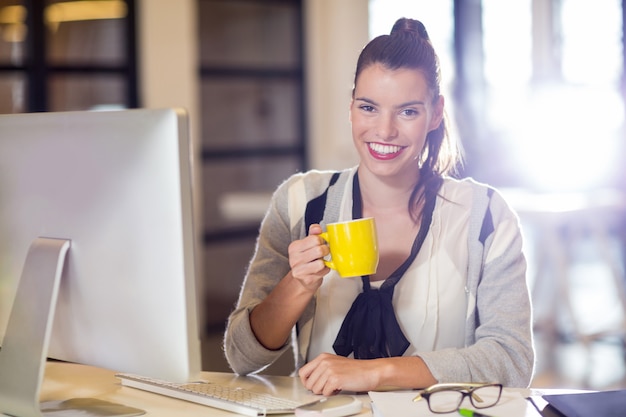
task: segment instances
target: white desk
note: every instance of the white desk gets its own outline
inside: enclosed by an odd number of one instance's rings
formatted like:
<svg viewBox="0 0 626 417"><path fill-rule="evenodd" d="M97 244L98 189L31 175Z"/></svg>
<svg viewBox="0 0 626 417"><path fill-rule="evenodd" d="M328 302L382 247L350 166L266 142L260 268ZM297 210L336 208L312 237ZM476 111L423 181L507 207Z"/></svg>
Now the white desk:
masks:
<svg viewBox="0 0 626 417"><path fill-rule="evenodd" d="M158 417L235 416L232 413L127 387L122 386L113 371L83 365L55 362L47 362L45 375L41 391L41 401L60 401L76 398L94 398L144 410L147 416ZM230 384L244 388L260 388L271 394L302 400L309 400L320 397L312 394L302 386L298 378L283 376L238 377L231 373L203 372L202 377L215 382ZM363 408L359 416L372 416L369 395L359 395L358 397L363 403ZM532 395L555 393L556 390L527 391L523 389L523 394ZM537 413L528 406L524 417L537 417Z"/></svg>
<svg viewBox="0 0 626 417"><path fill-rule="evenodd" d="M74 398L94 398L145 410L147 415L157 417L187 416L191 417L224 416L232 416L236 414L180 400L170 398L128 387L121 386L113 371L82 365L54 362L48 362L41 391L41 401L59 401ZM298 378L283 376L273 376L239 377L229 373L203 372L202 377L215 382L230 384L244 388L259 387L271 394L290 398L306 400L320 397L312 394L302 386ZM363 402L364 406L360 416L371 416L368 395L358 396Z"/></svg>

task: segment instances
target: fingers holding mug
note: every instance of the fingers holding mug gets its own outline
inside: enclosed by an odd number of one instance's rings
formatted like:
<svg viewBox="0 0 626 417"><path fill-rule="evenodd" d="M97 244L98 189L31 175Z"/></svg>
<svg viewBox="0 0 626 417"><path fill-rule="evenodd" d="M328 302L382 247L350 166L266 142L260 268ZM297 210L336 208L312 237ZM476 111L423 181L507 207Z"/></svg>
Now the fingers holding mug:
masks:
<svg viewBox="0 0 626 417"><path fill-rule="evenodd" d="M294 241L288 247L289 261L293 276L308 286L318 281L321 285L321 279L328 273L329 269L324 263L323 258L329 254L329 248L319 236L323 229L318 224L314 224L309 228L310 233L307 237Z"/></svg>

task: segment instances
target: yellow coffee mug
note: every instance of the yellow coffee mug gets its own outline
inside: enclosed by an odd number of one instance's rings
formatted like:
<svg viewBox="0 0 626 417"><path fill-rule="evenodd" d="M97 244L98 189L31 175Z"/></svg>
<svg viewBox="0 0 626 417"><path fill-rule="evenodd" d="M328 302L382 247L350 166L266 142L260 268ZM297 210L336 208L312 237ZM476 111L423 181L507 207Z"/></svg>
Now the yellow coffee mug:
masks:
<svg viewBox="0 0 626 417"><path fill-rule="evenodd" d="M365 275L370 275L376 273L379 260L379 254L376 227L374 218L366 218L328 224L327 231L319 235L329 244L330 254L330 260L324 260L325 264L330 268L337 270L341 277L355 277Z"/></svg>

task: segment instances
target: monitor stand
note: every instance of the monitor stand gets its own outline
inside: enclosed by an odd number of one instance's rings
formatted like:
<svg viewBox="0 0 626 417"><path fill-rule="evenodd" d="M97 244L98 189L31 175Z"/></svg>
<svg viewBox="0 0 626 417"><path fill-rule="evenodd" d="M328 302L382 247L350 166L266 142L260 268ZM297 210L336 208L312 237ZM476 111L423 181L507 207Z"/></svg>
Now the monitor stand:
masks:
<svg viewBox="0 0 626 417"><path fill-rule="evenodd" d="M79 409L84 412L80 416L132 416L144 414L143 410L134 409L97 400L86 399L64 401L59 403L55 409L46 408L43 413L39 402L40 390L44 374L47 354L61 278L70 244L68 239L40 238L34 240L28 252L7 326L0 354L0 413L18 417L45 417L45 411L54 412L60 410ZM103 407L104 403L116 407ZM115 414L105 414L114 409Z"/></svg>

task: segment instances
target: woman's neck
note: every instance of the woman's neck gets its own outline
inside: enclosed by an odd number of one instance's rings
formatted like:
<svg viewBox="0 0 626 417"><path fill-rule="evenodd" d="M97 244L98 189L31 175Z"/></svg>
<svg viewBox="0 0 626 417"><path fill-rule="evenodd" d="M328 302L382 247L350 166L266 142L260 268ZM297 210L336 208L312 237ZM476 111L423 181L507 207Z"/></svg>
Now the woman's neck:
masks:
<svg viewBox="0 0 626 417"><path fill-rule="evenodd" d="M372 175L366 172L358 171L360 188L363 207L363 215L384 214L407 213L409 201L419 178L415 178L404 180L396 178L383 178Z"/></svg>

